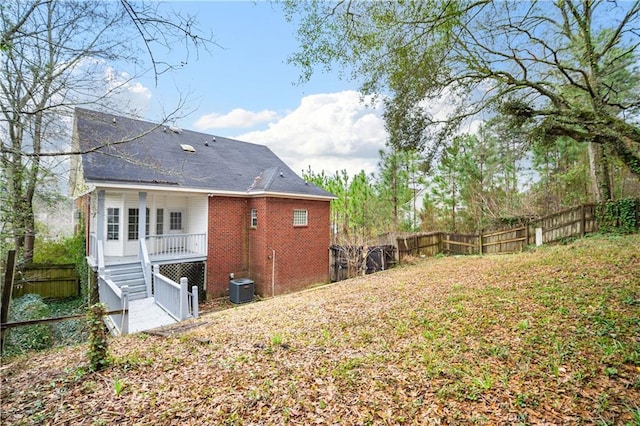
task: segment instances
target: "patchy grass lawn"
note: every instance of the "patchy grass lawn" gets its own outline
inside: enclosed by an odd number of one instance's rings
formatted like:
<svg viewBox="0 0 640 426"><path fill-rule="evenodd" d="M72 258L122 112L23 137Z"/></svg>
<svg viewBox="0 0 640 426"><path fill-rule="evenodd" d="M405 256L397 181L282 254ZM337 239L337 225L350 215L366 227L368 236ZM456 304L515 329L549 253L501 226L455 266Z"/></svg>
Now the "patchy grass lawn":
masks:
<svg viewBox="0 0 640 426"><path fill-rule="evenodd" d="M101 373L88 373L84 345L16 359L2 366L2 424L60 423L77 424L425 424L477 423L482 424L640 424L640 236L587 238L565 246L547 247L520 254L478 257L427 259L416 264L291 295L208 314L197 320L204 325L169 339L141 334L111 340L112 366Z"/></svg>

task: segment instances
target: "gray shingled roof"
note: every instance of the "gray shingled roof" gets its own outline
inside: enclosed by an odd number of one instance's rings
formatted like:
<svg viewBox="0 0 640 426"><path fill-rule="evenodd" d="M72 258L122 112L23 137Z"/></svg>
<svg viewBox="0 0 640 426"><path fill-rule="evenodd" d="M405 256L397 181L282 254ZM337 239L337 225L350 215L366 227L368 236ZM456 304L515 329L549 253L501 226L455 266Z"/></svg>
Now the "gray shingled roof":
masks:
<svg viewBox="0 0 640 426"><path fill-rule="evenodd" d="M212 192L221 191L252 193L268 192L317 197L334 197L333 195L305 181L295 173L266 146L180 129L175 131L166 126L90 110L76 108L76 133L81 149L85 151L97 148L95 152L82 155L84 179L90 183L110 182L178 187L208 190ZM182 144L191 145L196 152L187 152L180 148Z"/></svg>

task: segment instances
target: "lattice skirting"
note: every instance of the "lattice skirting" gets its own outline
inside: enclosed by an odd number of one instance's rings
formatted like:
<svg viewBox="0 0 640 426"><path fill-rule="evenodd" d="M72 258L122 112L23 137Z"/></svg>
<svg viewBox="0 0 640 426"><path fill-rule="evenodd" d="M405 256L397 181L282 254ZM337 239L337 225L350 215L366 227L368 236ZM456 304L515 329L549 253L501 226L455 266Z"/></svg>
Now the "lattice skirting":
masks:
<svg viewBox="0 0 640 426"><path fill-rule="evenodd" d="M181 263L160 265L160 273L165 276L176 282L179 282L181 277L185 277L188 278L188 284L190 289L194 285L198 287L198 295L199 301L204 301L206 297L204 285L205 283L205 262L193 262L191 263Z"/></svg>

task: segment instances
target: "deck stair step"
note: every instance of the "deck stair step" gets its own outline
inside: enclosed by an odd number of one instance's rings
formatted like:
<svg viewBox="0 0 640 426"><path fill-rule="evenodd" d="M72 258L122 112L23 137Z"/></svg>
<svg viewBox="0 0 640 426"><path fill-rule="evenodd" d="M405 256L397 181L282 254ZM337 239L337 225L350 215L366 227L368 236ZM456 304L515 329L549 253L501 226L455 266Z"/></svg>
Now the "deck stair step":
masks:
<svg viewBox="0 0 640 426"><path fill-rule="evenodd" d="M136 300L148 297L144 275L141 263L137 262L135 263L115 264L107 266L106 269L110 271L112 281L119 287L125 286L125 285L129 287L129 300Z"/></svg>

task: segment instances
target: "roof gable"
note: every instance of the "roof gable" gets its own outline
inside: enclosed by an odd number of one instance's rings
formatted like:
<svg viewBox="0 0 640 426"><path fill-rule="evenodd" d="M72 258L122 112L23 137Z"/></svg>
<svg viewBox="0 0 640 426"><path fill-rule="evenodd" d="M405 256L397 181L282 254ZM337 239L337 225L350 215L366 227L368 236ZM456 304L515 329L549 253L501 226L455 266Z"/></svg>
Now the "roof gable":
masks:
<svg viewBox="0 0 640 426"><path fill-rule="evenodd" d="M303 180L266 146L200 133L85 109L77 108L74 131L81 150L88 153L82 154L82 167L85 181L89 183L109 182L172 187L253 194L260 193L279 193L327 198L333 198L333 195ZM191 152L185 145L193 147Z"/></svg>

